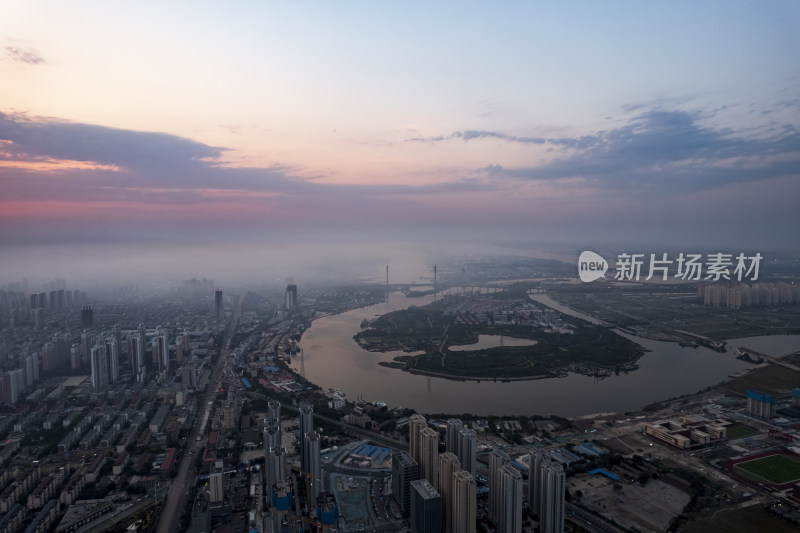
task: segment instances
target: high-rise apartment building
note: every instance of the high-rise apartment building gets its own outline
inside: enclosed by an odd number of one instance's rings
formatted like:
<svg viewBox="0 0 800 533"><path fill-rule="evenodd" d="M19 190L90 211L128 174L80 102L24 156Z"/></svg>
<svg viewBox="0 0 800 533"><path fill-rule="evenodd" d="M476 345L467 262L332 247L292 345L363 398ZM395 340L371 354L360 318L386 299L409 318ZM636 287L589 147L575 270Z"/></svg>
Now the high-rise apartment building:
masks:
<svg viewBox="0 0 800 533"><path fill-rule="evenodd" d="M453 477L455 473L461 470L461 466L456 455L450 451L439 455L439 470L438 474L439 482L439 492L442 499L443 517L443 530L447 533L459 533L452 529L453 521Z"/></svg>
<svg viewBox="0 0 800 533"><path fill-rule="evenodd" d="M305 441L307 435L313 432L313 405L305 403L299 407L299 430L298 435L299 445L299 449L301 453L301 470L308 472L309 470L310 459L306 452Z"/></svg>
<svg viewBox="0 0 800 533"><path fill-rule="evenodd" d="M115 336L105 337L103 341L105 343L106 355L108 359L107 367L108 371L108 382L113 383L118 381L120 376L119 363L120 358L119 351L119 345Z"/></svg>
<svg viewBox="0 0 800 533"><path fill-rule="evenodd" d="M81 311L81 329L92 329L94 326L94 315L93 310L91 305L84 305ZM41 299L44 292L40 297L40 307L45 307L41 303Z"/></svg>
<svg viewBox="0 0 800 533"><path fill-rule="evenodd" d="M438 458L439 436L437 431L429 427L424 427L421 432L422 448L420 466L420 477L428 480L434 488L438 490L439 482L439 463Z"/></svg>
<svg viewBox="0 0 800 533"><path fill-rule="evenodd" d="M459 419L452 418L447 420L446 431L446 451L458 454L460 443L460 435L464 428L463 422Z"/></svg>
<svg viewBox="0 0 800 533"><path fill-rule="evenodd" d="M510 462L510 458L508 454L501 450L495 449L490 453L489 474L489 499L488 512L489 520L498 525L503 507L503 486L501 474L501 469Z"/></svg>
<svg viewBox="0 0 800 533"><path fill-rule="evenodd" d="M169 371L170 367L169 356L169 349L167 333L163 328L157 328L155 336L151 339L152 359L153 365L157 367L159 371Z"/></svg>
<svg viewBox="0 0 800 533"><path fill-rule="evenodd" d="M421 479L411 482L411 500L410 521L413 533L441 533L441 496L431 484L426 479Z"/></svg>
<svg viewBox="0 0 800 533"><path fill-rule="evenodd" d="M96 344L91 350L90 358L91 364L91 379L93 390L98 391L108 384L108 362L106 352L105 344Z"/></svg>
<svg viewBox="0 0 800 533"><path fill-rule="evenodd" d="M531 511L539 517L541 533L562 533L564 529L565 475L562 467L543 452L534 451L530 454L529 471L529 489L528 494Z"/></svg>
<svg viewBox="0 0 800 533"><path fill-rule="evenodd" d="M409 419L409 452L412 458L419 464L421 463L422 447L422 443L421 430L427 427L427 420L422 415L414 414Z"/></svg>
<svg viewBox="0 0 800 533"><path fill-rule="evenodd" d="M216 290L214 294L214 315L217 319L221 318L222 314L223 306L223 294L221 290Z"/></svg>
<svg viewBox="0 0 800 533"><path fill-rule="evenodd" d="M410 483L419 478L419 471L418 464L408 453L400 451L392 453L392 493L393 497L400 507L403 517L408 517L410 513Z"/></svg>
<svg viewBox="0 0 800 533"><path fill-rule="evenodd" d="M266 452L265 471L265 496L267 502L272 502L275 488L280 482L286 480L287 472L287 455L285 450L281 448L274 448L270 447Z"/></svg>
<svg viewBox="0 0 800 533"><path fill-rule="evenodd" d="M80 357L79 365L84 366L90 363L91 350L95 343L94 335L89 329L84 329L81 334Z"/></svg>
<svg viewBox="0 0 800 533"><path fill-rule="evenodd" d="M563 533L565 516L565 474L561 465L553 461L544 463L540 480L541 486L540 495L541 499L539 516L541 533Z"/></svg>
<svg viewBox="0 0 800 533"><path fill-rule="evenodd" d="M457 452L456 452L463 469L475 476L476 472L477 434L473 429L466 428L468 429L462 429L459 434L459 444Z"/></svg>
<svg viewBox="0 0 800 533"><path fill-rule="evenodd" d="M145 368L146 332L144 324L139 324L137 330L129 334L127 347L129 364L136 381L140 383L144 382L146 375Z"/></svg>
<svg viewBox="0 0 800 533"><path fill-rule="evenodd" d="M321 467L320 448L320 436L318 432L312 431L306 434L303 444L303 456L306 457L307 466L303 468L306 476L307 484L306 489L312 504L323 490L323 483Z"/></svg>
<svg viewBox="0 0 800 533"><path fill-rule="evenodd" d="M497 533L522 533L523 482L521 473L509 463L503 466L500 470L500 482L502 490L500 511L496 521L497 529Z"/></svg>
<svg viewBox="0 0 800 533"><path fill-rule="evenodd" d="M452 496L452 523L449 530L455 533L475 533L476 529L477 499L477 487L475 479L466 469L453 473Z"/></svg>
<svg viewBox="0 0 800 533"><path fill-rule="evenodd" d="M769 394L759 392L751 390L746 390L747 404L747 411L750 415L761 418L774 418L776 414L777 399Z"/></svg>

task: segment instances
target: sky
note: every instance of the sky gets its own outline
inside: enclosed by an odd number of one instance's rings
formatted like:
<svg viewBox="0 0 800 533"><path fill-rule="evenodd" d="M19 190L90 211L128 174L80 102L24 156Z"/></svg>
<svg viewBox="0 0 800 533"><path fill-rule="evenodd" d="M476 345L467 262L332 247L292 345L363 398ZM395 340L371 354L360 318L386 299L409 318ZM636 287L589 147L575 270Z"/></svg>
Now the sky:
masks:
<svg viewBox="0 0 800 533"><path fill-rule="evenodd" d="M800 181L800 6L796 1L560 2L133 2L4 0L0 20L0 246L111 242L149 245L323 242L346 247L393 241L515 243L635 243L736 248L798 248Z"/></svg>

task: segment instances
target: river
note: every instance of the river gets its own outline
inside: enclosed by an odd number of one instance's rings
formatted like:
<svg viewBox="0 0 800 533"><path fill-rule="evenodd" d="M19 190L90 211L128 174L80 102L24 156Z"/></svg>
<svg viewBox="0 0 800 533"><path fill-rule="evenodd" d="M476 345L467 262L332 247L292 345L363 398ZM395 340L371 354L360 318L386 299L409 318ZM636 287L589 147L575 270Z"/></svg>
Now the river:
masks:
<svg viewBox="0 0 800 533"><path fill-rule="evenodd" d="M403 406L425 413L521 415L548 414L573 417L611 411L619 412L634 411L648 404L697 391L725 380L730 374L752 366L735 358L732 350L720 353L701 347L693 348L625 335L650 351L640 358L638 370L600 380L576 374L561 378L508 382L481 381L456 381L417 375L380 366L377 362L390 360L403 353L374 353L360 349L352 337L359 331L362 320L414 305L422 306L432 302L432 296L408 299L403 293L392 293L388 302L317 319L304 334L299 344L303 351L305 375L312 382L324 388L341 388L352 401L360 396L367 401L385 401L390 407ZM731 340L730 347L747 346L769 354L780 355L800 350L800 335L781 335ZM299 357L292 360L292 367L299 371L300 361ZM560 312L574 314L572 310L563 307Z"/></svg>

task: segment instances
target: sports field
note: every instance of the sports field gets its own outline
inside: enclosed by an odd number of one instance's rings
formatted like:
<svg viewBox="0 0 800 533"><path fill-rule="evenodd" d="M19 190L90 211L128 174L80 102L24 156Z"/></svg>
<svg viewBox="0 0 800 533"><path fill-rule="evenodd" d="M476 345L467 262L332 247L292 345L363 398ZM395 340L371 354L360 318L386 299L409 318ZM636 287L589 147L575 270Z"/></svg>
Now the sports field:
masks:
<svg viewBox="0 0 800 533"><path fill-rule="evenodd" d="M776 485L792 482L800 479L800 458L796 458L784 455L776 454L737 463L732 468L738 473L754 480Z"/></svg>

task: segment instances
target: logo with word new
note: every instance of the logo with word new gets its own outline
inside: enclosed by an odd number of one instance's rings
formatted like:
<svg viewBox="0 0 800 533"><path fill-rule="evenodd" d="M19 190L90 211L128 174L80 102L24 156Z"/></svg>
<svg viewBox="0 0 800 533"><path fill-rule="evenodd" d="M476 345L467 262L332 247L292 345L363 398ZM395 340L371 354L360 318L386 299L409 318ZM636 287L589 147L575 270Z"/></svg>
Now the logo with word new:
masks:
<svg viewBox="0 0 800 533"><path fill-rule="evenodd" d="M604 277L605 272L608 270L608 263L603 257L592 251L584 251L579 255L578 265L579 277L584 282L591 282Z"/></svg>

